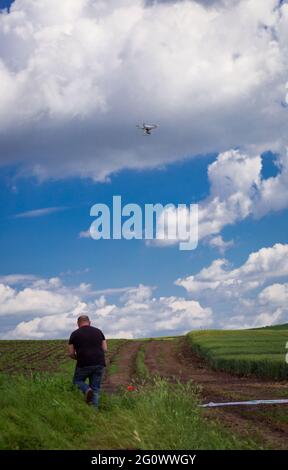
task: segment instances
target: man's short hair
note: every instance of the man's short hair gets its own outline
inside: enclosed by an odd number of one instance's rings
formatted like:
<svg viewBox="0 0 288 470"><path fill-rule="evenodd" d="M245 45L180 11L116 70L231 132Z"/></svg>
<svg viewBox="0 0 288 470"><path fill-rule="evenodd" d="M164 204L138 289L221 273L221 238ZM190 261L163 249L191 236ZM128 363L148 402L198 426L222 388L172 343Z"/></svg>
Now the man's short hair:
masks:
<svg viewBox="0 0 288 470"><path fill-rule="evenodd" d="M86 315L82 315L78 317L77 322L79 324L86 323L90 322L90 320L88 316Z"/></svg>

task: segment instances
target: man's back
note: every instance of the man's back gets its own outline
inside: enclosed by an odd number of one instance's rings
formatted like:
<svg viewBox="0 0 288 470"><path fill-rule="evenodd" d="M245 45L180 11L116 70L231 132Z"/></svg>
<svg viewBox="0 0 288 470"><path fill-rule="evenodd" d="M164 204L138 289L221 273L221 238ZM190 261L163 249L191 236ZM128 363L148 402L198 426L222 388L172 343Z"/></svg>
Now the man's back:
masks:
<svg viewBox="0 0 288 470"><path fill-rule="evenodd" d="M93 365L101 365L105 366L105 357L104 352L102 347L102 343L105 339L105 337L101 330L97 328L90 326L86 325L79 328L72 333L70 337L69 344L73 344L77 354L77 367L83 367Z"/></svg>

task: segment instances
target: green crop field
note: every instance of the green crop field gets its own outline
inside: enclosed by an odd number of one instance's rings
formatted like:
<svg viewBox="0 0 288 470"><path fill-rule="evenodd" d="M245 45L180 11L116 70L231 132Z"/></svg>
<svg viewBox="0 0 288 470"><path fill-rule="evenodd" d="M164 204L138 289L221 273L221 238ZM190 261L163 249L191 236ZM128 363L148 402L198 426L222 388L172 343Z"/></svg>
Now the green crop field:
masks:
<svg viewBox="0 0 288 470"><path fill-rule="evenodd" d="M227 331L217 330L197 331L188 333L187 337L192 348L196 353L202 357L214 368L242 375L249 375L253 374L260 377L265 377L277 379L288 379L288 365L285 360L287 352L286 344L288 340L288 331L287 324L273 328L265 328L250 330L239 330Z"/></svg>
<svg viewBox="0 0 288 470"><path fill-rule="evenodd" d="M206 420L199 406L198 388L192 382L172 384L157 376L144 383L143 376L147 377L148 373L144 366L144 348L140 349L136 359L135 372L139 379L136 391L132 392L122 389L117 393L109 394L102 391L100 400L101 408L97 411L86 405L81 394L71 383L72 375L75 362L67 358L67 341L0 341L0 449L176 449L254 449L262 446L253 439L232 434L219 423ZM126 340L108 340L109 350L107 359L115 354L118 358L118 347L124 344Z"/></svg>
<svg viewBox="0 0 288 470"><path fill-rule="evenodd" d="M63 365L69 362L69 359L67 355L67 342L60 340L39 341L33 340L22 341L18 340L14 340L8 341L4 340L0 342L0 372L17 373L29 373L35 371L57 371Z"/></svg>
<svg viewBox="0 0 288 470"><path fill-rule="evenodd" d="M134 340L108 339L107 372L108 382L118 376L121 386L112 392L102 387L99 411L87 406L81 393L71 383L75 362L67 357L67 341L60 340L22 341L0 341L0 449L188 449L259 449L286 448L285 436L279 444L269 429L263 441L263 419L268 426L273 421L278 428L282 426L284 434L287 420L285 409L263 410L254 413L254 419L258 419L260 434L250 427L250 422L242 410L240 419L247 418L248 427L239 431L237 425L231 430L221 415L203 409L198 406L201 402L201 389L192 378L187 381L181 381L181 373L176 381L171 379L169 360L176 361L179 370L186 367L175 354L184 337L162 338L156 339L142 339L136 341L138 349L134 347ZM287 377L287 366L285 362L285 346L287 339L288 329L261 329L241 331L211 331L191 332L187 336L193 349L204 356L213 366L239 373L255 373L268 376ZM128 378L133 384L133 392L122 379L128 369ZM167 372L163 377L153 372L155 364ZM153 354L147 362L149 347ZM166 347L169 342L170 357Z"/></svg>
<svg viewBox="0 0 288 470"><path fill-rule="evenodd" d="M62 371L64 367L70 369L74 365L67 353L67 341L63 340L0 340L0 373L21 374L25 375L37 372L57 372ZM108 360L117 348L124 340L109 340L109 351L107 355Z"/></svg>

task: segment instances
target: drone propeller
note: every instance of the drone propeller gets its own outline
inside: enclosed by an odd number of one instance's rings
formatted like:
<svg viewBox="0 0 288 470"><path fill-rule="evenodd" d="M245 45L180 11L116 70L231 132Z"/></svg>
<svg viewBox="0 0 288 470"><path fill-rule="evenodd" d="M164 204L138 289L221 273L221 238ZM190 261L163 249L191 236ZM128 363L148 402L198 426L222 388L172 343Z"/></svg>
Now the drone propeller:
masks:
<svg viewBox="0 0 288 470"><path fill-rule="evenodd" d="M146 132L150 131L148 132L150 133L151 130L155 129L159 126L155 124L145 124L145 122L143 122L142 126L138 124L137 126L136 124L136 127L145 131Z"/></svg>

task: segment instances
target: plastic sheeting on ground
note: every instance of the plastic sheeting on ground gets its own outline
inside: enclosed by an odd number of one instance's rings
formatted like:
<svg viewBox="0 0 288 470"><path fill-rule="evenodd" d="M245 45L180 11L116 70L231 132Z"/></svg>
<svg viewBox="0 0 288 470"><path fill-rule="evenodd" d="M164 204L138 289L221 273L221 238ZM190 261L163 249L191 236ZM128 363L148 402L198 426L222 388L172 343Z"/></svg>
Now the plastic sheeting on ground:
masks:
<svg viewBox="0 0 288 470"><path fill-rule="evenodd" d="M199 405L199 406L204 408L213 407L236 406L243 405L251 406L249 405L257 405L266 404L264 405L271 404L288 404L288 399L273 399L271 400L254 400L246 401L230 402L216 403L212 402L205 404Z"/></svg>

